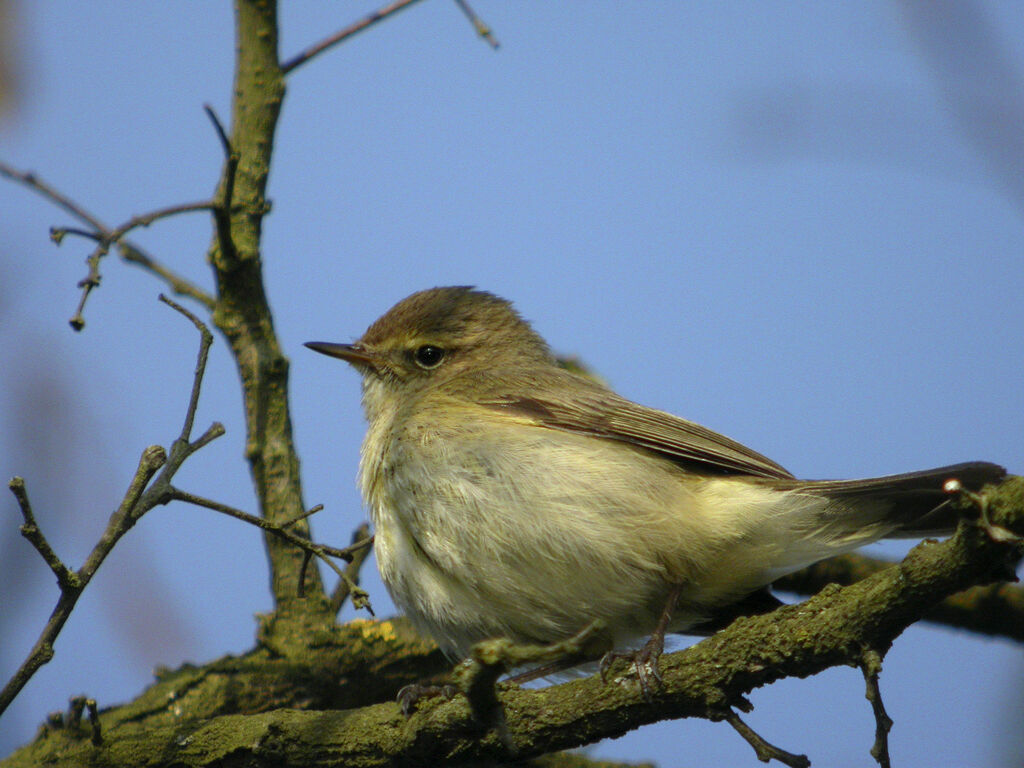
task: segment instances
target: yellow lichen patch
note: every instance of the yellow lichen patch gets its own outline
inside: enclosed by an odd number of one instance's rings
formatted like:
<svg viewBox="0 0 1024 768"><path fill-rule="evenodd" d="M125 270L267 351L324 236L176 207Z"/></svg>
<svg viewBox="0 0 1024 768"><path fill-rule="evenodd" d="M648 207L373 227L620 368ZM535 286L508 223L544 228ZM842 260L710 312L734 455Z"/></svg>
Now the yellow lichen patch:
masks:
<svg viewBox="0 0 1024 768"><path fill-rule="evenodd" d="M357 630L366 640L381 640L387 642L391 642L397 640L397 635L393 623L388 620L376 620L357 618L350 621L349 625Z"/></svg>

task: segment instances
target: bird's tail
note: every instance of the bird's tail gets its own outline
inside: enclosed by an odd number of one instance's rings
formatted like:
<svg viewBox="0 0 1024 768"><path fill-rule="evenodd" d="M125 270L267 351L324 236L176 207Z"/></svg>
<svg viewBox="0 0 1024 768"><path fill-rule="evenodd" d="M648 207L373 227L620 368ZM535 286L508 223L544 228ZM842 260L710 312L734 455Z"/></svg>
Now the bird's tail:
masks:
<svg viewBox="0 0 1024 768"><path fill-rule="evenodd" d="M797 480L771 481L774 489L788 491L788 501L782 504L766 506L764 515L747 518L757 520L762 528L754 538L784 543L770 550L769 564L757 578L764 584L813 562L850 551L883 538L903 538L942 535L953 532L959 517L945 488L947 481L955 479L966 489L975 490L987 483L997 481L1005 476L1005 468L989 463L972 462L916 472L868 479L813 481Z"/></svg>
<svg viewBox="0 0 1024 768"><path fill-rule="evenodd" d="M887 538L919 537L953 532L959 516L950 503L950 495L946 488L947 481L955 479L966 489L976 490L985 484L1001 480L1006 474L1005 468L988 462L970 462L932 469L868 479L833 481L810 481L797 484L800 490L823 496L830 500L838 512L860 511L866 518L859 525L881 524L892 528L883 536ZM856 527L856 514L848 520Z"/></svg>

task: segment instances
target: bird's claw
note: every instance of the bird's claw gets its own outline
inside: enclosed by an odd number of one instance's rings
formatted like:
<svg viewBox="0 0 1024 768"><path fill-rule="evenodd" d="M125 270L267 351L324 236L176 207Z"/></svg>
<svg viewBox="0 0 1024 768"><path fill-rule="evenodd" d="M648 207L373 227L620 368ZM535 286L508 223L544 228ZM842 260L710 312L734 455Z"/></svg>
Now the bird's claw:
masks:
<svg viewBox="0 0 1024 768"><path fill-rule="evenodd" d="M441 697L449 701L459 691L453 684L435 685L430 685L415 683L407 685L400 689L396 697L402 712L406 717L410 717L420 701L430 698Z"/></svg>
<svg viewBox="0 0 1024 768"><path fill-rule="evenodd" d="M663 639L656 639L652 637L641 648L628 651L610 651L602 657L599 667L599 671L603 682L607 682L607 674L611 666L618 660L625 660L631 663L639 684L644 699L648 701L652 700L653 694L652 677L659 687L664 687L664 681L660 671L660 659L664 646Z"/></svg>

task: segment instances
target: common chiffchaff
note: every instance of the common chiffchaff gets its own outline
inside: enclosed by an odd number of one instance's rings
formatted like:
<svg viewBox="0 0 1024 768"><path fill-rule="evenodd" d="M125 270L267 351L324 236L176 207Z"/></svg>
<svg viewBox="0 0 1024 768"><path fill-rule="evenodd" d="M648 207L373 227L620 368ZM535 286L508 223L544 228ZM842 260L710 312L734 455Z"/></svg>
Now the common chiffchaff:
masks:
<svg viewBox="0 0 1024 768"><path fill-rule="evenodd" d="M353 344L310 342L307 347L351 363L362 375L362 400L369 426L362 447L359 482L374 525L376 554L382 578L398 606L449 654L465 654L472 643L498 635L533 644L563 640L600 618L615 646L652 633L663 616L671 632L714 628L736 614L766 608L761 588L787 572L879 539L951 530L956 521L941 487L952 476L971 488L1004 476L1003 467L978 462L874 479L802 482L771 460L702 426L624 399L599 382L561 368L543 339L502 298L466 287L444 287L411 294L380 318Z"/></svg>

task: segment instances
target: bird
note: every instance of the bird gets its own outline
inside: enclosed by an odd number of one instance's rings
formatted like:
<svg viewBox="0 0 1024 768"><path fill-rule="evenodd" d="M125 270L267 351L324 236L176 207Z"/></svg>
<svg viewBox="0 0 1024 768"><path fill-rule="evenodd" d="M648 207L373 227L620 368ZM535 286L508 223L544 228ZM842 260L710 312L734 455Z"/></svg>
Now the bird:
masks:
<svg viewBox="0 0 1024 768"><path fill-rule="evenodd" d="M307 342L308 348L351 364L362 376L362 404L368 424L360 455L358 482L375 530L375 551L382 580L397 606L450 656L465 656L476 642L500 636L521 643L557 643L592 625L601 627L607 649L621 649L649 637L632 658L656 669L666 633L708 634L740 615L767 611L779 605L768 585L789 572L881 539L945 534L955 529L958 517L942 487L952 478L971 490L1004 477L1004 467L979 461L881 477L849 480L801 480L769 458L701 425L623 398L598 379L561 366L547 343L506 299L466 285L420 290L397 303L353 343Z"/></svg>

